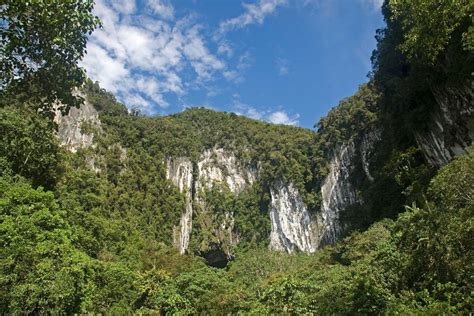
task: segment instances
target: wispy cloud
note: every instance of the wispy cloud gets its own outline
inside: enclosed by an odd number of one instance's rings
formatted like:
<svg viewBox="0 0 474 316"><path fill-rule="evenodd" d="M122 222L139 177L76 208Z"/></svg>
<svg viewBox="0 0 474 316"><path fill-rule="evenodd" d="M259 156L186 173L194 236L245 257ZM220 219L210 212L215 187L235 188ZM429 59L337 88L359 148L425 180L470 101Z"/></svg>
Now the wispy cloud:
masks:
<svg viewBox="0 0 474 316"><path fill-rule="evenodd" d="M298 124L298 121L299 115L297 115L291 116L284 111L278 111L271 113L268 117L268 121L269 121L275 124L296 125Z"/></svg>
<svg viewBox="0 0 474 316"><path fill-rule="evenodd" d="M164 0L148 0L147 4L150 9L156 14L165 19L173 19L174 17L174 9L173 7L168 1ZM123 0L129 2L133 2L135 1Z"/></svg>
<svg viewBox="0 0 474 316"><path fill-rule="evenodd" d="M234 102L233 107L235 114L245 116L257 120L264 121L276 124L293 125L298 125L299 114L290 115L285 111L278 107L278 109L269 109L261 110L240 101L238 96L234 96Z"/></svg>
<svg viewBox="0 0 474 316"><path fill-rule="evenodd" d="M222 39L218 45L218 53L227 55L227 57L232 57L233 53L234 53L233 49L231 45L228 41Z"/></svg>
<svg viewBox="0 0 474 316"><path fill-rule="evenodd" d="M279 75L282 76L287 75L289 72L290 68L289 63L289 61L283 58L277 58L275 62L278 72Z"/></svg>
<svg viewBox="0 0 474 316"><path fill-rule="evenodd" d="M254 61L252 57L248 51L243 53L242 53L237 60L237 62L234 70L227 70L223 73L225 78L229 81L236 83L240 83L244 81L244 74L246 69L250 67Z"/></svg>
<svg viewBox="0 0 474 316"><path fill-rule="evenodd" d="M262 24L265 18L269 15L275 12L278 7L283 5L287 3L287 0L259 0L257 4L243 3L244 13L238 16L224 21L220 23L219 29L219 33L222 34L232 30L239 29L251 24Z"/></svg>
<svg viewBox="0 0 474 316"><path fill-rule="evenodd" d="M223 90L219 80L224 80L232 84L244 82L246 70L255 62L247 48L239 49L227 37L226 33L232 30L238 30L253 24L262 24L267 16L275 13L278 8L286 4L290 0L259 0L254 3L243 3L243 12L239 15L219 23L214 31L207 30L199 21L199 16L191 12L183 16L174 8L170 0L97 0L94 13L102 19L103 28L94 32L87 44L87 54L81 62L90 78L100 82L101 86L115 94L117 98L131 108L138 108L147 114L153 114L170 106L171 99L183 103L190 91L200 90L207 91L207 97L214 97ZM278 65L280 74L284 75L290 70L283 60ZM270 121L270 112L266 111L259 119ZM256 116L256 112L249 115Z"/></svg>
<svg viewBox="0 0 474 316"><path fill-rule="evenodd" d="M257 110L257 109L244 103L237 99L234 99L234 105L233 103L234 112L239 115L245 116L256 120L263 120L265 115L265 112Z"/></svg>
<svg viewBox="0 0 474 316"><path fill-rule="evenodd" d="M100 0L96 2L95 13L102 19L104 27L94 33L87 45L88 54L83 59L82 63L91 78L100 82L103 87L117 94L118 98L131 107L139 107L146 113L156 112L156 105L163 108L168 107L167 94L173 94L179 97L187 93L187 88L197 83L201 84L212 81L230 71L225 61L218 57L208 46L200 24L195 22L193 18L188 16L178 19L174 16L174 9L169 2L162 0L150 0L146 2L147 7L139 11L134 0ZM154 12L153 16L144 14L146 10Z"/></svg>
<svg viewBox="0 0 474 316"><path fill-rule="evenodd" d="M136 4L134 1L122 0L117 0L112 2L111 3L112 7L118 12L124 14L130 14L134 12L136 8Z"/></svg>
<svg viewBox="0 0 474 316"><path fill-rule="evenodd" d="M262 24L267 16L272 14L276 11L278 7L282 6L288 3L288 0L259 0L256 4L248 3L243 3L244 12L238 16L222 21L214 34L213 39L217 44L219 54L224 55L230 58L234 55L234 49L229 41L224 37L229 31L241 29L253 24ZM243 74L247 68L251 65L253 61L248 51L242 54L238 57L237 64L234 70L228 70L224 71L224 76L227 80L238 84L244 80Z"/></svg>

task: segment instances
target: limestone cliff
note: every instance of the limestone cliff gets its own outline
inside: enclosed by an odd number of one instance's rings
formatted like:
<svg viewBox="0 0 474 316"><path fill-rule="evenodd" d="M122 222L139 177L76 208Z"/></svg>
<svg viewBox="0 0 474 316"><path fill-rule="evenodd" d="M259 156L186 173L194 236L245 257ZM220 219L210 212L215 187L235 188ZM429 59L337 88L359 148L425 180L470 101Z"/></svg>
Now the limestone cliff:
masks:
<svg viewBox="0 0 474 316"><path fill-rule="evenodd" d="M287 184L279 183L275 185L271 192L271 200L270 215L272 226L270 248L275 250L313 252L325 245L335 243L340 237L342 230L339 215L344 209L361 201L351 180L351 175L356 163L360 161L368 179L373 181L370 170L369 156L375 143L380 139L380 130L370 130L362 135L361 140L357 142L351 141L336 149L328 164L329 172L321 187L321 209L309 212L299 192L292 183ZM356 159L359 154L361 159Z"/></svg>
<svg viewBox="0 0 474 316"><path fill-rule="evenodd" d="M193 206L193 164L188 158L177 158L175 159L168 159L167 164L167 178L173 182L179 189L179 190L185 194L185 209L181 215L179 227L174 227L173 238L173 242L175 246L180 252L182 255L188 249L191 230L192 226Z"/></svg>
<svg viewBox="0 0 474 316"><path fill-rule="evenodd" d="M354 181L354 169L360 170L358 176L373 183L377 175L371 164L374 154L374 145L382 138L382 129L371 128L353 136L332 150L332 154L327 160L328 176L320 183L321 209L309 209L302 198L305 192L301 192L291 179L276 179L263 185L269 197L268 214L271 226L268 247L274 250L290 252L313 252L325 245L334 243L340 238L344 228L344 223L340 223L340 213L352 205L362 202L357 185ZM166 176L184 194L185 204L179 224L173 231L173 243L181 254L189 250L193 230L195 226L194 220L201 214L216 220L207 228L213 237L209 252L217 251L219 247L224 248L227 256L231 255L231 247L239 244L241 236L236 232L234 214L231 209L223 215L209 214L205 199L205 191L216 185L236 195L259 182L259 163L253 164L239 160L237 153L223 148L215 147L203 150L193 161L187 157L167 157L166 162ZM415 133L416 140L429 162L436 166L442 166L448 162L456 155L465 153L465 148L471 144L474 134L472 129L473 97L472 88L434 88L437 107L433 112L426 129ZM86 101L79 109L72 108L67 116L57 114L58 134L62 145L72 152L93 145L94 135L84 130L84 126L91 126L100 130L101 126L98 113L92 105ZM126 157L126 150L118 144L121 150Z"/></svg>
<svg viewBox="0 0 474 316"><path fill-rule="evenodd" d="M205 201L203 197L205 189L209 189L215 184L222 185L234 193L239 193L247 186L252 184L256 178L256 169L250 166L246 166L239 163L233 152L225 150L221 148L212 148L204 151L200 156L197 162L192 163L190 159L185 157L169 158L167 162L167 178L171 180L186 196L186 206L182 214L179 227L175 227L174 243L181 253L185 253L188 250L192 227L193 214L195 211L206 212L206 208ZM209 228L212 232L217 240L216 244L222 244L226 243L235 244L239 241L233 230L233 213L227 213L217 227Z"/></svg>
<svg viewBox="0 0 474 316"><path fill-rule="evenodd" d="M269 248L275 250L290 252L298 251L309 252L313 252L317 249L318 245L319 230L317 224L313 219L308 210L299 192L292 183L286 184L279 182L271 189L271 201L270 210L271 228L270 243Z"/></svg>
<svg viewBox="0 0 474 316"><path fill-rule="evenodd" d="M62 115L59 110L56 112L55 121L58 125L58 135L61 145L65 147L72 152L75 152L79 149L88 147L93 144L93 133L83 131L84 123L94 128L100 128L101 123L100 122L98 113L94 107L86 100L79 108L70 108L68 115Z"/></svg>
<svg viewBox="0 0 474 316"><path fill-rule="evenodd" d="M472 86L468 84L464 86L450 87L441 87L433 88L432 91L436 101L435 107L429 118L428 127L425 131L415 132L415 137L419 146L423 151L427 160L433 165L437 167L441 167L458 155L466 154L465 148L471 144L474 138L473 120L474 106L474 92Z"/></svg>
<svg viewBox="0 0 474 316"><path fill-rule="evenodd" d="M367 158L375 142L379 140L381 134L377 131L369 131L357 145L352 141L338 148L329 162L329 173L321 186L322 205L321 210L309 210L304 202L301 194L292 182L279 180L269 185L271 198L269 208L269 213L271 228L269 249L291 252L299 251L306 252L314 252L323 245L333 243L339 238L341 231L339 220L339 213L346 207L359 201L356 190L351 183L350 177L357 155L361 155L363 167L368 177L371 177L369 163ZM245 165L238 161L234 153L220 148L215 148L203 151L198 161L193 164L187 157L169 158L167 164L167 176L186 196L186 207L183 211L180 226L176 227L174 239L176 246L182 254L188 249L192 227L193 212L197 209L201 212L206 212L205 202L202 198L203 190L211 188L213 184L221 184L236 194L240 192L246 187L251 185L258 179L258 172L256 167ZM228 212L218 227L209 228L221 244L225 242L235 245L239 242L239 236L233 232L233 214Z"/></svg>

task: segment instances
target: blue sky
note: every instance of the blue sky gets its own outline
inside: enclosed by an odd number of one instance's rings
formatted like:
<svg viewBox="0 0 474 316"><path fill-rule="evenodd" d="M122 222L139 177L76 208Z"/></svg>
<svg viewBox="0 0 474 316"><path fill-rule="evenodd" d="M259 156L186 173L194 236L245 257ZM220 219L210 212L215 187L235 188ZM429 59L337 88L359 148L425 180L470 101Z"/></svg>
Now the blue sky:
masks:
<svg viewBox="0 0 474 316"><path fill-rule="evenodd" d="M101 86L112 92L130 108L137 107L144 113L162 115L178 112L188 107L203 106L223 111L228 111L269 122L295 125L310 128L343 98L353 94L359 85L367 81L367 74L370 70L370 55L375 46L375 30L384 26L380 10L381 0L183 0L176 1L155 0L96 0L95 14L103 20L103 29L95 31L89 40L86 55L82 63L91 78L100 82Z"/></svg>

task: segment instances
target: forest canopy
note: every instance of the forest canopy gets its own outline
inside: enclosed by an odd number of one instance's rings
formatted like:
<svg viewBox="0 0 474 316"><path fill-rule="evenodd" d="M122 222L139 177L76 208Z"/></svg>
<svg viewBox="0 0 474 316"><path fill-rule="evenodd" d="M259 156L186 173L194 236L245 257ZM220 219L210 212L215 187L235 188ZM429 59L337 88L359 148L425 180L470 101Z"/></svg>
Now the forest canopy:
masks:
<svg viewBox="0 0 474 316"><path fill-rule="evenodd" d="M317 131L261 122L233 114L196 107L171 116L144 116L120 103L114 96L86 77L78 62L84 55L87 37L100 23L93 13L93 0L47 1L18 0L0 5L0 96L0 310L2 314L284 314L350 315L359 314L469 314L473 312L474 242L474 148L470 148L440 169L429 164L414 136L428 129L428 119L436 106L435 87L455 87L454 91L464 91L473 80L473 1L386 0L382 9L387 26L377 32L377 48L372 56L373 68L368 84L361 85L357 93L345 99L316 124ZM298 252L291 254L269 250L270 221L268 208L272 183L281 179L293 182L313 216L321 207L321 187L328 174L330 161L343 145L359 146L369 132L379 138L369 158L354 155L360 167L363 158L370 159L371 181L362 167L348 168L349 181L357 187L358 202L341 213L345 233L340 241L310 254ZM234 152L241 164L259 167L259 180L237 195L218 185L206 189L203 196L208 208L196 221L189 252L181 255L173 246L172 237L186 203L186 194L168 179L165 161L170 157L186 157L195 164L205 149L222 148ZM83 102L77 90L98 113L101 126L83 123L82 131L93 136L94 144L71 153L61 146L53 119L53 104L60 101L66 110ZM212 248L221 219L232 210L235 225L241 241L237 246L226 244L233 258L222 270L209 265L202 253Z"/></svg>

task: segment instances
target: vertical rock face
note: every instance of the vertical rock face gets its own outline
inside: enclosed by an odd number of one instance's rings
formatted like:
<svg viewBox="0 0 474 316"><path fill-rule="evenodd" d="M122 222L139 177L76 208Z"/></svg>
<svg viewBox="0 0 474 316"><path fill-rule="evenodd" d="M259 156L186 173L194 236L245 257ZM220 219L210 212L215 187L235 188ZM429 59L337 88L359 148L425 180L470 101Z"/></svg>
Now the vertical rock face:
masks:
<svg viewBox="0 0 474 316"><path fill-rule="evenodd" d="M341 210L357 201L357 195L349 180L349 175L356 151L354 143L340 147L330 162L330 171L321 188L322 208L315 216L311 214L293 183L276 182L271 191L270 217L271 223L270 249L292 252L298 251L313 252L323 245L329 243L334 243L340 235L340 228L338 217ZM185 195L185 207L181 216L179 226L175 227L173 234L173 243L182 254L188 251L193 223L193 212L197 212L205 206L201 195L203 190L211 188L216 183L224 186L234 193L238 193L254 183L257 177L257 168L242 164L233 152L218 148L203 151L196 163L185 157L171 158L167 160L167 176ZM82 132L81 125L86 122L100 128L99 114L87 100L79 109L73 107L67 116L57 115L56 120L59 127L59 137L63 146L72 152L93 145L93 135ZM234 233L234 219L232 213L228 213L213 232L217 240L225 240L227 244L236 245L240 240ZM369 168L369 154L373 143L380 138L380 133L373 131L363 136L359 149L364 170L368 178L372 179ZM193 204L203 206L194 209ZM435 141L430 141L431 148ZM125 150L121 149L125 158ZM90 164L94 167L94 161Z"/></svg>
<svg viewBox="0 0 474 316"><path fill-rule="evenodd" d="M181 253L185 253L188 248L192 229L193 207L193 203L199 203L201 207L197 209L206 208L202 195L204 189L209 189L215 184L220 184L226 186L232 193L239 193L246 187L254 182L256 177L256 171L254 168L241 166L233 153L220 148L213 149L204 151L201 155L198 162L194 164L187 158L170 158L167 162L167 178L171 180L180 190L186 194L186 207L182 214L179 227L176 227L174 235L174 243ZM226 238L227 242L233 244L238 242L238 238L233 235L233 214L229 213L225 215L224 220L214 231L215 237L219 240Z"/></svg>
<svg viewBox="0 0 474 316"><path fill-rule="evenodd" d="M445 165L457 155L466 154L465 148L471 144L474 138L474 131L468 127L472 122L474 110L473 98L474 94L472 86L468 84L467 86L449 87L441 87L433 89L433 94L437 104L437 108L431 115L427 131L415 133L415 139L422 150L428 162L437 167Z"/></svg>
<svg viewBox="0 0 474 316"><path fill-rule="evenodd" d="M218 183L225 185L232 193L239 193L247 186L253 183L256 177L256 172L252 168L240 166L239 162L233 153L220 148L207 150L202 153L199 161L197 164L199 177L199 181L197 184L196 192L199 192L199 188L210 188L213 184Z"/></svg>
<svg viewBox="0 0 474 316"><path fill-rule="evenodd" d="M181 215L179 227L175 227L173 234L173 241L175 246L182 255L188 248L192 226L193 206L192 204L193 200L193 164L188 158L176 158L174 159L168 159L167 164L167 178L173 182L178 187L181 192L185 193L185 209Z"/></svg>
<svg viewBox="0 0 474 316"><path fill-rule="evenodd" d="M317 242L318 236L316 225L306 207L301 196L292 183L285 185L280 181L271 191L271 199L270 212L271 226L270 243L269 248L273 250L286 251L290 253L295 251L312 252L316 251L318 244Z"/></svg>
<svg viewBox="0 0 474 316"><path fill-rule="evenodd" d="M93 143L93 134L84 133L81 127L84 122L90 124L94 127L100 127L100 123L98 113L93 106L87 100L78 108L70 108L68 115L62 115L58 110L54 120L58 125L58 135L62 146L66 147L69 151L74 152L81 148L85 148L91 146Z"/></svg>
<svg viewBox="0 0 474 316"><path fill-rule="evenodd" d="M360 162L367 178L371 181L374 181L370 171L370 158L374 144L381 139L381 132L377 129L372 129L362 135L358 142L350 142L342 145L334 154L329 163L329 172L321 188L322 203L319 212L309 212L298 190L291 182L286 184L280 181L271 190L270 218L271 222L270 249L291 252L297 251L312 252L325 245L335 243L341 235L342 226L339 220L340 212L354 204L360 202L356 189L351 182L351 174L357 161L356 156L360 154Z"/></svg>
<svg viewBox="0 0 474 316"><path fill-rule="evenodd" d="M372 149L375 143L381 139L381 131L378 129L373 129L363 134L359 147L361 159L362 166L366 176L371 181L375 181L370 171L370 156L372 152Z"/></svg>
<svg viewBox="0 0 474 316"><path fill-rule="evenodd" d="M322 201L321 214L321 220L322 224L320 228L322 233L321 240L321 244L330 244L336 242L340 234L341 230L339 222L339 215L342 210L358 201L356 192L349 179L355 153L354 145L352 142L342 146L335 154L329 165L329 173L324 182L321 188Z"/></svg>

